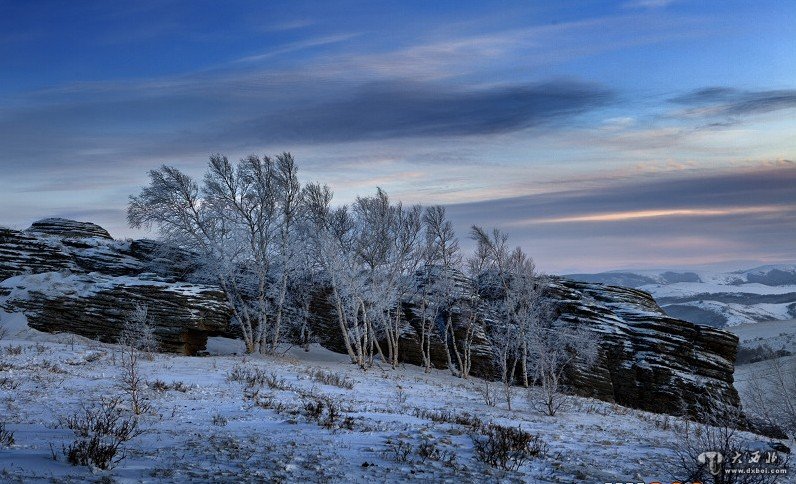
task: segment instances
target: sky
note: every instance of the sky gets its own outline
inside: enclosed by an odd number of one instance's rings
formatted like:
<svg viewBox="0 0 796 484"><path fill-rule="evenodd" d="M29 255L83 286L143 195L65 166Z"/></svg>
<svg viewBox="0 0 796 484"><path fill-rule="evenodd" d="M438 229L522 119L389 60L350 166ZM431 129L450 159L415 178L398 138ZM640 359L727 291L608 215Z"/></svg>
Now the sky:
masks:
<svg viewBox="0 0 796 484"><path fill-rule="evenodd" d="M213 152L232 158L289 151L298 159L302 180L328 182L341 205L381 188L406 203L445 204L463 238L472 224L502 228L548 272L563 273L632 268L684 268L708 264L747 266L796 262L796 2L659 0L589 1L317 1L222 2L180 1L92 2L0 1L0 225L23 229L38 218L58 216L99 223L117 237L155 237L125 224L127 198L147 183L147 172L167 163L199 178Z"/></svg>

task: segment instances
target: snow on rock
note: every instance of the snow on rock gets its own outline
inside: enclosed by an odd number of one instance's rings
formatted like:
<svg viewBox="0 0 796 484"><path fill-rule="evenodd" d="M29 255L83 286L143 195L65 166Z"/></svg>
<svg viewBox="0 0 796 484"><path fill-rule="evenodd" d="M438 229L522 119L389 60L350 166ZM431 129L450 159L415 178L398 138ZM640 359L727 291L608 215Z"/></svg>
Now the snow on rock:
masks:
<svg viewBox="0 0 796 484"><path fill-rule="evenodd" d="M65 269L76 269L76 264L73 258L63 250L60 243L27 233L0 227L0 280L28 272L42 272L57 271Z"/></svg>
<svg viewBox="0 0 796 484"><path fill-rule="evenodd" d="M699 419L724 413L738 407L739 397L733 385L733 374L738 338L728 332L668 317L648 293L639 290L554 278L547 295L555 301L559 318L569 324L585 326L600 341L598 361L592 366L576 366L567 374L571 386L576 393L629 407L675 415L686 415ZM406 323L400 340L400 357L406 364L423 365L420 343L420 320L415 316L420 312L416 301L410 299L402 302ZM482 317L473 342L472 375L493 379L500 379L489 337L489 314ZM341 353L345 352L331 308L321 296L312 309L313 332L324 346ZM437 337L431 337L431 356L435 368L447 368L446 345ZM454 311L452 319L457 338L463 338L465 330L461 315ZM455 280L460 296L469 300L467 279L461 274ZM481 295L485 297L488 292L481 288Z"/></svg>
<svg viewBox="0 0 796 484"><path fill-rule="evenodd" d="M208 336L230 336L229 311L221 292L213 286L191 283L187 276L193 268L192 254L151 241L114 241L91 226L76 222L50 221L34 224L40 232L3 230L0 237L0 309L24 312L31 328L51 332L67 332L105 341L114 341L129 311L138 303L146 303L163 350L191 355L205 349ZM731 383L738 338L728 333L668 317L647 292L555 278L549 294L556 302L560 319L569 324L586 326L600 341L599 359L594 367L576 366L568 375L571 386L577 393L630 407L671 414L700 417L738 406L738 396ZM309 321L314 335L326 349L345 352L325 287L316 287ZM406 321L401 333L400 356L403 363L422 364L417 302L410 297L401 303ZM489 340L489 314L484 313L474 335L472 375L496 378L494 352ZM433 366L441 370L447 367L446 343L436 335L431 339ZM467 299L472 284L461 274L455 275L459 295ZM455 307L452 317L457 338L462 341L465 328ZM215 340L210 349L215 353L236 352L228 345Z"/></svg>
<svg viewBox="0 0 796 484"><path fill-rule="evenodd" d="M30 327L46 332L68 332L107 342L116 341L130 312L138 305L145 305L158 342L163 351L191 354L204 350L208 334L222 334L227 331L229 316L225 298L217 288L186 283L168 283L124 276L118 277L92 274L45 273L12 277L0 283L0 294L6 293L5 299L0 305L7 310L25 311Z"/></svg>
<svg viewBox="0 0 796 484"><path fill-rule="evenodd" d="M31 328L49 332L67 332L104 341L115 341L129 312L138 304L145 304L155 326L155 333L163 351L191 354L204 351L208 335L228 334L230 313L223 295L215 286L188 283L184 277L191 269L191 255L185 251L166 247L154 241L114 241L102 227L93 224L59 219L47 219L34 223L26 232L0 228L0 308L10 312L23 311Z"/></svg>
<svg viewBox="0 0 796 484"><path fill-rule="evenodd" d="M573 324L585 325L601 339L599 358L594 368L582 369L574 375L579 393L628 406L656 412L702 418L705 413L720 414L739 406L739 397L733 385L733 372L738 340L735 335L718 329L694 324L667 316L648 293L639 290L577 282L561 279L552 289L558 301L561 318Z"/></svg>
<svg viewBox="0 0 796 484"><path fill-rule="evenodd" d="M39 234L50 235L65 238L99 238L112 240L110 234L103 228L95 224L88 222L80 222L72 220L60 218L46 218L33 223L26 231Z"/></svg>

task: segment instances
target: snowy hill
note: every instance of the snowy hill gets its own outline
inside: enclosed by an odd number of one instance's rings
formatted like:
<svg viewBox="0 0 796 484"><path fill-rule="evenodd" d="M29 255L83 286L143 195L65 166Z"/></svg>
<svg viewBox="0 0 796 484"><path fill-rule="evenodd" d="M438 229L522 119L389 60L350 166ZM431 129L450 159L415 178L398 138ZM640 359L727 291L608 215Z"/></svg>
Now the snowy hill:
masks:
<svg viewBox="0 0 796 484"><path fill-rule="evenodd" d="M767 265L749 269L725 272L703 271L680 271L662 270L616 271L594 274L571 274L564 277L576 280L638 288L650 293L669 315L696 323L720 327L766 321L790 319L796 317L796 265Z"/></svg>
<svg viewBox="0 0 796 484"><path fill-rule="evenodd" d="M483 397L487 382L477 379L462 380L440 370L429 373L410 365L394 370L374 368L366 372L350 364L345 357L313 345L308 353L294 348L282 357L240 357L227 354L242 349L237 341L211 337L208 349L221 355L201 358L161 354L140 361L140 372L145 383L142 391L150 409L135 420L143 433L122 444L123 457L110 471L70 465L63 450L81 438L67 426L70 417L117 397L121 419L129 415L120 347L63 335L51 335L27 328L21 315L15 315L7 337L0 344L0 420L13 435L14 444L0 447L0 474L5 482L116 480L131 482L401 482L414 480L443 482L637 482L669 479L687 424L682 420L621 407L593 399L574 397L556 418L544 416L523 397L528 390L516 388L515 407L509 411L492 384L494 404ZM478 459L474 446L490 423L524 430L534 437L540 451L513 470L495 468ZM735 438L745 447L772 450L765 438L741 432Z"/></svg>
<svg viewBox="0 0 796 484"><path fill-rule="evenodd" d="M217 286L193 278L191 253L149 240L114 241L102 228L91 223L49 218L24 231L0 229L0 308L9 313L24 313L31 328L54 333L66 332L105 342L117 342L128 316L139 305L147 305L153 336L162 351L194 355L203 352L209 337L240 334L232 325L227 302ZM642 291L552 278L545 293L562 327L582 329L597 346L596 358L588 364L576 362L568 369L564 379L571 392L643 410L705 418L705 413L721 415L738 407L739 398L731 382L738 340L730 333L699 326L667 316L649 295ZM458 341L469 341L472 375L500 380L496 317L489 302L503 296L480 284L456 271L454 292L460 300L451 308L451 329ZM315 341L328 350L346 353L327 287L317 284L312 287L306 322ZM401 304L403 316L400 320L400 360L405 363L423 365L421 304L410 290ZM432 368L447 368L450 348L439 330L435 330L427 342ZM465 302L475 298L483 298L470 327ZM413 279L415 288L432 283L420 273Z"/></svg>
<svg viewBox="0 0 796 484"><path fill-rule="evenodd" d="M544 416L544 392L541 387L501 386L498 361L500 316L490 303L504 297L487 276L471 280L458 271L451 280L457 300L449 307L452 334L469 342L472 371L466 378L453 377L446 361L447 343L437 332L427 341L431 363L428 373L422 369L420 302L411 293L400 301L400 364L396 369L376 358L374 367L353 365L341 348L340 330L331 310L328 286L315 283L305 321L314 339L307 353L297 348L307 341L286 337L278 356L244 355L241 340L221 337L237 334L218 286L194 278L192 253L147 240L116 241L97 225L51 218L23 231L0 229L0 479L24 481L83 481L92 478L127 481L204 482L390 482L412 480L470 482L635 482L667 479L683 450L683 436L700 421L700 435L715 435L706 421L773 433L747 419L732 381L738 338L726 331L694 324L668 316L646 291L550 277L543 293L560 328L578 327L597 345L594 361L575 361L561 377L566 391L553 394L567 403L555 417ZM151 336L164 353L131 359L131 348L111 345L125 335L131 311L148 302ZM86 459L86 451L113 444L123 451L102 466ZM733 445L771 450L771 445L758 436L733 430ZM417 287L433 284L434 271L415 273L410 280ZM671 289L694 278L667 275ZM462 301L482 300L467 313Z"/></svg>

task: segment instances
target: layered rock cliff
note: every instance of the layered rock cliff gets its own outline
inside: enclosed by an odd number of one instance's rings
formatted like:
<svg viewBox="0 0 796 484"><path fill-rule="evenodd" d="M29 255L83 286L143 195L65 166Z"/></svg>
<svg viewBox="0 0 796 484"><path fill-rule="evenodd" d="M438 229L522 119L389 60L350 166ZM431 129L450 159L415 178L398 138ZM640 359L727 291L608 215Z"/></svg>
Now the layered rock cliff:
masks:
<svg viewBox="0 0 796 484"><path fill-rule="evenodd" d="M185 277L191 270L190 254L152 241L116 241L103 229L97 225L61 219L47 219L35 223L24 232L0 228L0 307L8 312L24 311L31 327L47 332L68 332L107 342L116 342L127 317L136 305L146 304L161 350L194 355L205 348L208 335L228 334L230 313L223 294L216 287L186 282Z"/></svg>
<svg viewBox="0 0 796 484"><path fill-rule="evenodd" d="M697 325L670 317L661 309L649 294L639 290L574 281L553 277L546 296L553 300L557 317L566 324L580 327L591 333L598 344L598 354L595 362L590 366L576 365L567 373L569 388L578 394L634 408L675 415L689 415L696 418L721 415L739 406L740 400L732 381L738 340L735 335L715 328ZM472 347L472 374L496 380L499 376L489 335L489 313L484 309L476 327ZM400 345L401 360L407 363L422 365L418 303L410 298L403 303L404 317L408 322L402 334ZM321 297L313 311L313 324L324 346L339 352L345 352L330 306ZM446 345L435 333L431 340L431 356L435 368L447 367ZM457 339L462 342L466 329L462 316L455 308L452 319ZM461 299L470 298L471 284L460 274L456 286ZM481 297L489 297L488 291L481 289Z"/></svg>
<svg viewBox="0 0 796 484"><path fill-rule="evenodd" d="M26 232L0 228L0 307L8 312L24 311L32 328L53 332L69 332L106 341L115 341L129 312L138 304L147 304L162 350L190 354L203 350L209 335L232 334L229 311L222 293L212 285L192 283L188 276L195 269L191 254L150 240L118 241L97 225L60 219L49 219L35 223ZM738 340L731 333L667 317L649 294L638 290L553 278L548 292L563 323L580 326L591 332L600 347L595 365L574 367L568 374L569 385L579 394L651 411L698 417L719 414L740 404L733 383L733 366ZM317 341L331 350L344 352L338 326L325 289L317 287L309 320ZM409 296L402 303L405 320L400 343L400 356L405 363L422 364L418 302ZM489 334L489 314L481 314L475 329L472 348L474 376L497 377ZM447 367L446 343L435 333L432 337L431 357L436 368ZM473 286L462 274L456 274L457 290L464 299ZM452 316L457 337L462 340L465 332L462 315L454 310Z"/></svg>

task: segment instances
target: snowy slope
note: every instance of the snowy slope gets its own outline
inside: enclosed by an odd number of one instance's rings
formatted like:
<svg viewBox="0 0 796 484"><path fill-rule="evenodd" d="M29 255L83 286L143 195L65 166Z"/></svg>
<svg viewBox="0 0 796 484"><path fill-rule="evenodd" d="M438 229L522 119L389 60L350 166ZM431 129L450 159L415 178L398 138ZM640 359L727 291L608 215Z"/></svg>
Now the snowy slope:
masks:
<svg viewBox="0 0 796 484"><path fill-rule="evenodd" d="M129 482L285 481L290 482L401 482L411 480L461 482L636 482L666 479L662 463L682 439L682 420L628 409L595 400L578 398L556 418L547 417L530 407L519 388L512 412L501 402L495 407L487 406L479 391L484 381L457 379L440 370L427 374L413 365L395 370L374 368L365 372L345 362L345 357L314 346L309 353L294 349L282 357L248 357L225 355L206 357L155 355L152 361L142 361L142 371L147 381L181 382L180 390L144 391L154 410L140 419L146 432L126 444L126 457L111 471L95 471L66 464L61 449L76 437L58 421L103 396L124 395L119 385L118 347L73 339L67 335L46 335L47 342L38 341L39 332L26 328L17 314L11 324L11 335L0 343L0 414L15 435L15 445L0 450L0 479L27 482L49 480L85 481L106 477ZM446 414L479 416L480 420L521 427L539 436L550 447L547 453L513 472L494 470L474 458L470 427L435 417ZM345 427L325 428L307 417L303 410L310 396L335 400L344 417L350 417ZM236 367L266 372L278 383L247 394L243 384L227 378ZM404 462L391 450L387 442L403 442L416 450L422 443L435 445L444 457L422 461L414 449ZM351 390L318 382L309 375L321 368L353 383ZM237 342L215 338L208 347L217 354L240 350ZM759 443L759 438L746 433L743 438Z"/></svg>
<svg viewBox="0 0 796 484"><path fill-rule="evenodd" d="M696 323L723 327L765 321L790 319L796 317L796 265L768 265L737 271L715 271L705 270L695 271L649 270L615 271L596 274L573 274L566 276L572 279L633 287L649 292L667 312L673 316Z"/></svg>

